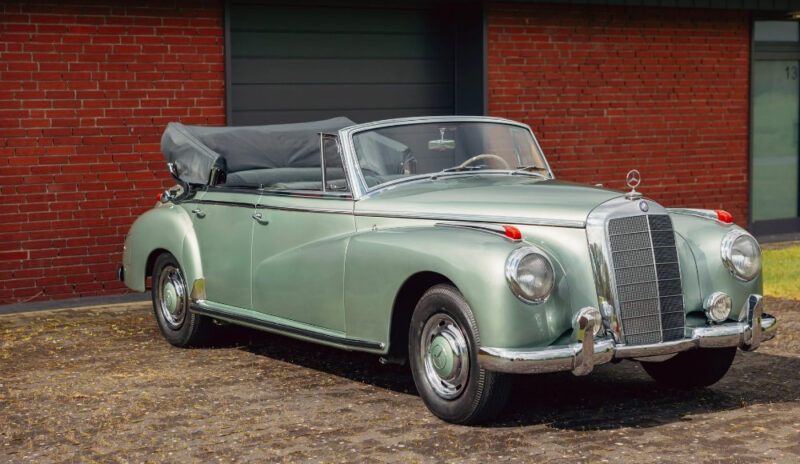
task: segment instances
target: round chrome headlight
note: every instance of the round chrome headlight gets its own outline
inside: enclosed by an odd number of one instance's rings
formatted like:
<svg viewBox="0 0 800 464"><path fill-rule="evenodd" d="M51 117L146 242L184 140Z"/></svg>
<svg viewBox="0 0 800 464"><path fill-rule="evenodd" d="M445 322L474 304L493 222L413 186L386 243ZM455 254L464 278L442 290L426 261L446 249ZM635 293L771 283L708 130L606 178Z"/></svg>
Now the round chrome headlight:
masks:
<svg viewBox="0 0 800 464"><path fill-rule="evenodd" d="M761 249L756 240L752 236L745 232L737 229L727 233L723 239L721 245L721 253L723 262L730 272L736 277L742 280L749 281L757 277L761 270Z"/></svg>
<svg viewBox="0 0 800 464"><path fill-rule="evenodd" d="M554 273L552 265L547 257L538 249L531 247L522 247L513 251L507 259L505 271L507 280L512 291L520 300L529 303L541 303L547 300L554 286Z"/></svg>

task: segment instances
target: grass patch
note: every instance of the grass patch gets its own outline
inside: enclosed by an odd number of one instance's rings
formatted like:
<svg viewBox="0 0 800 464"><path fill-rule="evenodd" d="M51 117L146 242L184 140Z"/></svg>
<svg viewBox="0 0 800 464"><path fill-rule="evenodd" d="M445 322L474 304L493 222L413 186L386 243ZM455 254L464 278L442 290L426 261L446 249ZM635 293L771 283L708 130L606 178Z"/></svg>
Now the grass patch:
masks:
<svg viewBox="0 0 800 464"><path fill-rule="evenodd" d="M794 246L780 249L767 249L763 250L763 271L764 293L769 296L783 298L800 299L800 246Z"/></svg>

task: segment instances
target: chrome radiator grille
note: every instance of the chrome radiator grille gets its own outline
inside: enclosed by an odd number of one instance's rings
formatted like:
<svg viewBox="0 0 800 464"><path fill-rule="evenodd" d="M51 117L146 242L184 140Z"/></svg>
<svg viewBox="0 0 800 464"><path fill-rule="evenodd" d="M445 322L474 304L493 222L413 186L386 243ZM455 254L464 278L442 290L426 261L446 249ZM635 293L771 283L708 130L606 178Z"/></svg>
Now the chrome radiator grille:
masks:
<svg viewBox="0 0 800 464"><path fill-rule="evenodd" d="M633 345L656 343L683 338L685 321L682 290L676 245L671 220L666 213L615 218L608 221L607 231L621 322L626 344Z"/></svg>

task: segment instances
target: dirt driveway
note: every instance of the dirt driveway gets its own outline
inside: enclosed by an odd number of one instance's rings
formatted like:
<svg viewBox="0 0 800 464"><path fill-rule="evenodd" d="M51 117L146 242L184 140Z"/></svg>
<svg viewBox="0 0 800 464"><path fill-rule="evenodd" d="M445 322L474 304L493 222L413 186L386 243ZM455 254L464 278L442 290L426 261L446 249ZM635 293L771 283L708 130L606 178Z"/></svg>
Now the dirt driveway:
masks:
<svg viewBox="0 0 800 464"><path fill-rule="evenodd" d="M148 305L67 310L0 316L0 462L60 462L64 461L177 462L487 462L718 462L723 463L800 462L800 302L769 300L766 307L780 319L779 335L755 353L739 353L730 373L714 387L697 393L674 392L656 387L636 363L599 366L590 377L577 378L567 373L517 379L510 406L497 422L479 428L448 425L429 414L416 394L407 368L380 366L374 356L343 352L251 330L227 328L221 335L224 347L186 350L171 347L160 337Z"/></svg>

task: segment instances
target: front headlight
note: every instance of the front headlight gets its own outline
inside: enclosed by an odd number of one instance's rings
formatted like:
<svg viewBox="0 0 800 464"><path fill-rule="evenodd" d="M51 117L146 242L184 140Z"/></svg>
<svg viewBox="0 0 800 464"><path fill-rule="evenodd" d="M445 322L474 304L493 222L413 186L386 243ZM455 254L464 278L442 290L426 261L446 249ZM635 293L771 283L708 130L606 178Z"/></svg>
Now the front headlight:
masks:
<svg viewBox="0 0 800 464"><path fill-rule="evenodd" d="M513 251L507 259L505 271L507 280L512 291L519 299L527 303L537 304L546 301L554 287L554 274L552 265L547 257L539 249L532 247L522 247Z"/></svg>
<svg viewBox="0 0 800 464"><path fill-rule="evenodd" d="M721 253L723 262L730 272L736 277L742 280L749 281L757 277L761 269L761 250L756 240L752 236L745 232L739 229L730 231L726 234L721 243Z"/></svg>

